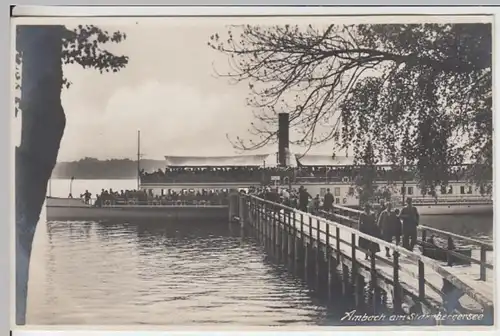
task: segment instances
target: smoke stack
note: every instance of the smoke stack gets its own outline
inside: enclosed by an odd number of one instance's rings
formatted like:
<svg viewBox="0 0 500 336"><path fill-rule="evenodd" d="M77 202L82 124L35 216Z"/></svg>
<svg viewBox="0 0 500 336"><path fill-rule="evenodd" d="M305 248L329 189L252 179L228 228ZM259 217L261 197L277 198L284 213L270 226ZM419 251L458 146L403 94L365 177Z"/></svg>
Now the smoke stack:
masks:
<svg viewBox="0 0 500 336"><path fill-rule="evenodd" d="M279 166L283 167L287 167L287 155L289 152L289 117L288 113L279 113L278 118L279 123L278 134L278 160Z"/></svg>

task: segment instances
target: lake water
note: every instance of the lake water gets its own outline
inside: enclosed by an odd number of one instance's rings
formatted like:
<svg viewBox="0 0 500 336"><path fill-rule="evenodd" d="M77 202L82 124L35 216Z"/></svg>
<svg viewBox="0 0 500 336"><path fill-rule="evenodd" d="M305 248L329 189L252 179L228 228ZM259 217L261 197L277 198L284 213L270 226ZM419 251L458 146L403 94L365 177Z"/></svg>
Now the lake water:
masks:
<svg viewBox="0 0 500 336"><path fill-rule="evenodd" d="M117 325L141 324L156 325L180 325L223 324L268 326L277 325L337 325L346 308L342 300L329 307L309 290L304 283L288 273L281 267L269 261L263 249L251 238L241 238L239 230L231 231L227 223L205 225L201 223L170 224L155 222L101 224L93 222L40 222L36 233L30 271L27 320L28 324ZM463 234L492 239L492 216L456 216L452 218L441 216L423 216L421 223ZM136 187L136 180L74 180L72 187L73 196L79 195L87 189L94 194L103 188L132 189ZM52 180L51 196L68 196L70 182L66 180Z"/></svg>

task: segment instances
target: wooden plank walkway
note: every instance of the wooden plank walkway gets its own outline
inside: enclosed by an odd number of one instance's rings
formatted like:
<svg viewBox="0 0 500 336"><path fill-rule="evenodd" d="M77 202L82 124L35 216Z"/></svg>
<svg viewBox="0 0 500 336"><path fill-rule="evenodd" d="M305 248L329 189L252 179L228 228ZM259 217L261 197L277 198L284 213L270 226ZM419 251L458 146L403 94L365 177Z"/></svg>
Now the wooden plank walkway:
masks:
<svg viewBox="0 0 500 336"><path fill-rule="evenodd" d="M455 278L452 282L463 288L465 295L460 298L460 302L465 309L479 312L483 305L493 306L493 276L489 277L490 281L481 281L476 277L469 275L463 271L464 267L447 267L445 263L440 263L434 260L421 255L415 258L410 251L401 248L397 249L401 255L399 259L399 263L401 272L399 278L401 285L414 292L415 296L418 296L419 278L418 260L422 260L426 266L425 273L426 286L425 293L432 301L441 306L445 305L442 289L444 285L444 276L451 278ZM388 244L375 238L371 240L380 243L381 250L377 255L376 264L376 268L379 273L392 277L393 267L393 258L385 258L385 248ZM356 244L359 249L359 237L363 235L357 230L345 227L340 227L341 251L348 256L351 252L351 246L350 242L352 233L356 234ZM313 235L317 235L317 230L319 226L321 241L326 243L326 225L330 226L330 232L337 232L331 229L339 226L325 220L318 220L318 218L309 214L304 214L307 224L308 218L312 218L317 223L312 225ZM363 260L363 255L358 258L358 262L366 268L369 269L371 265L369 260ZM300 221L295 220L295 225L300 227ZM478 265L475 275L479 273L479 267ZM332 238L337 238L334 233ZM493 275L493 271L488 273ZM397 250L392 248L392 251Z"/></svg>
<svg viewBox="0 0 500 336"><path fill-rule="evenodd" d="M412 252L403 248L368 235L346 225L321 217L273 203L252 196L247 200L267 208L261 214L268 221L274 217L279 226L285 229L290 225L296 232L303 231L311 242L320 247L329 245L333 253L352 266L354 259L356 266L356 270L366 278L371 280L371 276L375 276L377 283L385 282L384 288L391 288L387 284L392 282L392 288L396 284L405 294L404 300L409 300L410 304L418 301L427 303L434 311L439 310L454 311L462 313L476 313L493 314L494 297L493 282L494 271L490 270L486 274L485 280L479 280L480 265L450 267L443 263L424 256L417 252ZM360 237L367 239L379 244L381 250L375 257L364 260L365 255L358 242ZM395 253L397 257L385 258L385 247L390 248L391 254ZM395 294L394 290L388 292L389 296Z"/></svg>
<svg viewBox="0 0 500 336"><path fill-rule="evenodd" d="M493 270L494 264L494 247L491 243L441 230L423 225L419 225L418 230L422 235L422 239L420 243L430 234L435 234L436 236L463 242L467 244L472 248L471 265L457 265L449 266L446 262L442 262L431 259L434 262L438 264L468 287L472 288L483 296L489 298L493 301L494 295L494 287L495 283L494 279L495 273ZM359 215L362 211L337 205L334 205L334 212L330 214L324 213L325 217L331 215L345 219L350 222L356 225L359 219ZM452 252L454 256L467 260L468 258ZM386 259L384 251L379 253L381 259ZM421 255L422 251L417 247L416 253ZM467 303L467 297L463 297L463 302ZM483 268L478 262L483 263Z"/></svg>

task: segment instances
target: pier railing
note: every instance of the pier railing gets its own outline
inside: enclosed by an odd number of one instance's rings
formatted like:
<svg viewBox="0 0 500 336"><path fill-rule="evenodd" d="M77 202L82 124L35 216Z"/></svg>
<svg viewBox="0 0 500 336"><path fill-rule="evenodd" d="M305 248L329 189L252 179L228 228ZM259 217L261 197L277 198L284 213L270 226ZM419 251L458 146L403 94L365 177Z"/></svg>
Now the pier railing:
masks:
<svg viewBox="0 0 500 336"><path fill-rule="evenodd" d="M446 247L441 249L447 256L447 262L448 266L453 266L453 257L472 264L479 265L479 279L486 282L486 275L487 269L493 270L494 266L487 261L487 252L494 249L493 244L491 243L445 231L423 225L419 225L417 229L421 234L418 240L418 244L426 248L434 247L439 248L438 246L432 245L428 242L429 232L446 240ZM333 205L333 212L320 211L320 214L326 218L339 222L350 227L357 226L359 219L359 215L363 212L359 210L337 205ZM465 255L456 251L456 241L471 245L476 246L480 254L479 259Z"/></svg>
<svg viewBox="0 0 500 336"><path fill-rule="evenodd" d="M433 311L439 311L444 305L447 311L468 311L458 301L462 295L466 295L479 305L488 316L492 316L493 308L493 298L486 295L458 277L440 264L432 259L364 233L354 228L331 219L304 212L256 197L242 195L243 204L240 205L240 221L245 222L245 213L241 207L248 208L249 217L248 221L254 224L258 232L270 233L272 240L269 244L273 246L281 243L281 237L275 233L278 228L292 235L293 239L298 239L317 246L317 258L321 260L320 253L328 257L335 256L339 263L348 264L351 270L351 274L359 274L369 279L374 291L381 288L392 294L395 309L401 309L403 300L408 300L415 305L423 305ZM393 252L392 258L388 259L378 256L375 251L368 251L360 247L357 242L360 237L379 245L381 250L387 248ZM359 252L363 252L369 256L369 260L359 260ZM344 220L348 219L352 223L353 219L344 215L335 215ZM287 253L297 254L297 251L288 251L290 244L286 242ZM327 262L329 273L331 267ZM340 209L346 211L353 209Z"/></svg>

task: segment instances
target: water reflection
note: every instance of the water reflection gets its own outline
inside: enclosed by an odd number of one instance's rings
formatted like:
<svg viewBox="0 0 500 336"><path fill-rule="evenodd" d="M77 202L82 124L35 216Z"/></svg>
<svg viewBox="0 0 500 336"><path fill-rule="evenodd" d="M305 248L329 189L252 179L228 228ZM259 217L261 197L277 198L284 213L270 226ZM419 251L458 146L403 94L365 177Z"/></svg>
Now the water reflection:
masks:
<svg viewBox="0 0 500 336"><path fill-rule="evenodd" d="M127 223L51 222L36 237L40 240L37 253L44 251L39 261L46 266L46 275L42 278L33 273L30 283L37 283L38 290L31 290L30 296L43 296L29 312L29 324L126 324L190 325L197 324L279 325L284 324L327 324L331 317L326 307L315 299L303 283L289 274L284 269L269 262L262 248L250 238L242 238L238 226L230 230L226 223L205 225L201 223L165 223L159 222Z"/></svg>
<svg viewBox="0 0 500 336"><path fill-rule="evenodd" d="M133 324L172 325L225 324L270 326L279 325L347 325L339 320L354 303L352 297L339 297L328 307L308 289L304 283L271 261L263 249L252 237L243 235L238 225L230 226L226 223L178 223L152 221L148 222L53 222L39 226L35 240L30 278L30 287L28 307L28 324L54 324L129 325ZM493 219L462 216L451 218L424 216L423 221L427 225L465 235L470 231L474 237L491 236Z"/></svg>

